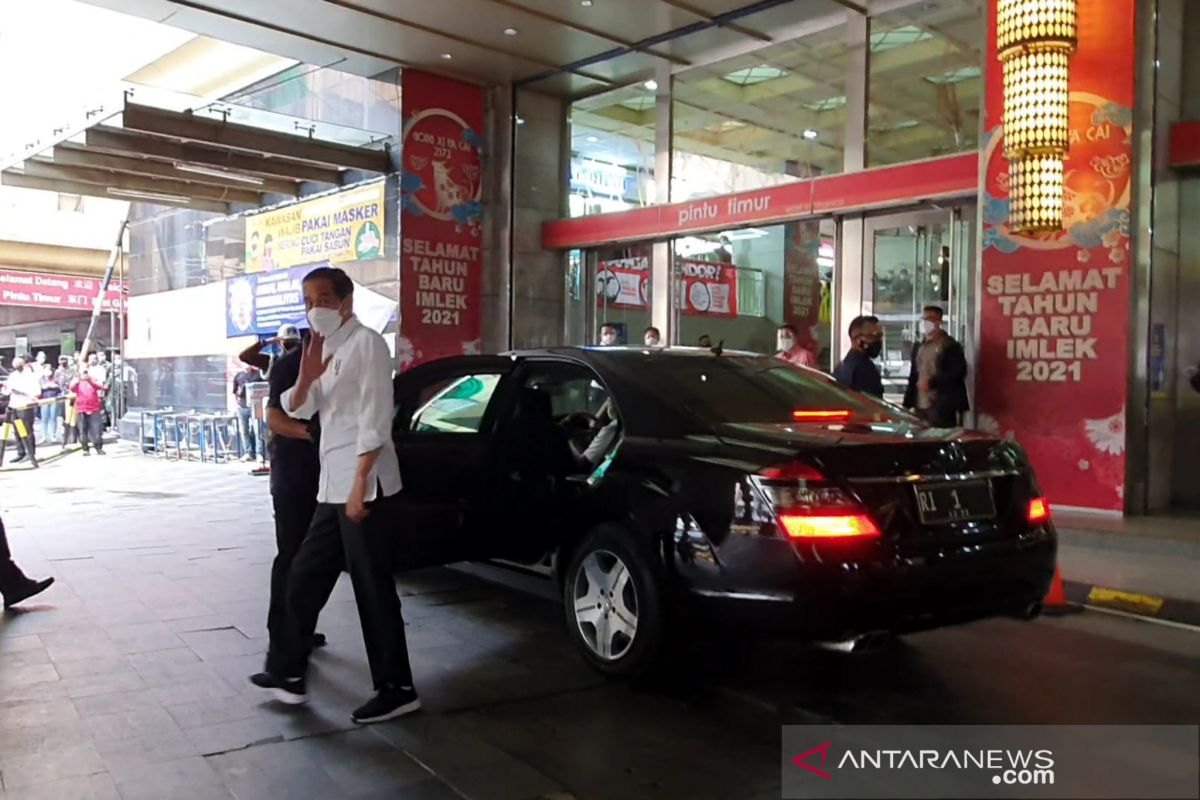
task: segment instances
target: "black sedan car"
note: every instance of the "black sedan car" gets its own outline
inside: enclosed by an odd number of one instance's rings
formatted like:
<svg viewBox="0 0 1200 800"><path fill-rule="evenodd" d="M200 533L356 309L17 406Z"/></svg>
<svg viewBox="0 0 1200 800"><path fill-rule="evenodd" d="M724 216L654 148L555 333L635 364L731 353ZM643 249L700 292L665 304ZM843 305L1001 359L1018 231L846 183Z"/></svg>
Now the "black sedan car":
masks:
<svg viewBox="0 0 1200 800"><path fill-rule="evenodd" d="M636 675L654 666L669 635L697 620L729 620L741 626L845 644L1000 615L1035 616L1054 573L1057 538L1030 464L1017 443L968 431L929 428L895 407L842 388L825 375L768 357L707 350L559 349L445 359L412 369L396 378L395 440L405 484L405 514L398 537L403 568L487 559L550 567L561 588L569 630L589 662L608 675Z"/></svg>

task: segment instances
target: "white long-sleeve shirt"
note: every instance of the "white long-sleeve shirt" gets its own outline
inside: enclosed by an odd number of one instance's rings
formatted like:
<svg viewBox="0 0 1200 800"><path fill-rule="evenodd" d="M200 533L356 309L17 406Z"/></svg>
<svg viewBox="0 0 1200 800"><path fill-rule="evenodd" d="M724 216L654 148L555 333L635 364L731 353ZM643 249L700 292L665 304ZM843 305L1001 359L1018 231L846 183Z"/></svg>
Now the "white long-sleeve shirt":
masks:
<svg viewBox="0 0 1200 800"><path fill-rule="evenodd" d="M377 450L381 451L368 478L364 500L375 500L379 486L386 498L397 494L402 487L399 465L391 435L393 414L392 360L383 337L351 317L341 328L324 341L323 355L331 360L324 374L311 386L304 404L293 410L294 387L281 394L281 405L293 418L308 419L319 413L321 422L320 451L320 480L317 499L320 503L341 504L346 502L353 485L359 456Z"/></svg>

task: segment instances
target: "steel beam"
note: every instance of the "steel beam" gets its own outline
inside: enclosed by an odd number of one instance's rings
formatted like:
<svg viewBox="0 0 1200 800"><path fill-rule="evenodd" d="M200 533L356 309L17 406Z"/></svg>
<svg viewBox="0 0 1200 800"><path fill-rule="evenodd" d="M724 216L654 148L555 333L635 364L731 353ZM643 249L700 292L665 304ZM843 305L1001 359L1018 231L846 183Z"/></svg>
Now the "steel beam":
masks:
<svg viewBox="0 0 1200 800"><path fill-rule="evenodd" d="M60 193L104 198L109 200L124 199L134 202L145 202L150 204L191 209L222 214L230 214L230 204L194 198L188 201L139 201L126 198L116 198L106 192L106 187L100 185L48 179L29 176L10 170L5 170L0 175L0 185Z"/></svg>
<svg viewBox="0 0 1200 800"><path fill-rule="evenodd" d="M261 205L261 196L258 192L141 177L129 174L108 172L104 170L62 166L46 161L25 161L23 172L25 176L85 184L92 184L130 192L162 193L220 202Z"/></svg>
<svg viewBox="0 0 1200 800"><path fill-rule="evenodd" d="M389 172L390 162L386 152L330 143L294 135L276 132L185 113L178 113L131 103L127 103L122 115L122 125L126 129L198 143L218 146L262 155L277 156L324 166L354 169L381 174Z"/></svg>
<svg viewBox="0 0 1200 800"><path fill-rule="evenodd" d="M54 148L52 158L54 164L65 166L107 170L146 177L163 178L191 183L298 197L299 185L291 181L248 175L251 181L240 181L233 177L225 177L181 170L171 163L143 158L133 158L96 151L74 145L59 145ZM231 171L231 175L245 174Z"/></svg>
<svg viewBox="0 0 1200 800"><path fill-rule="evenodd" d="M98 127L86 131L86 146L91 150L101 150L121 155L138 156L174 162L183 162L287 179L337 185L341 183L340 173L335 169L329 169L283 158L253 156L238 152L204 147L117 129Z"/></svg>

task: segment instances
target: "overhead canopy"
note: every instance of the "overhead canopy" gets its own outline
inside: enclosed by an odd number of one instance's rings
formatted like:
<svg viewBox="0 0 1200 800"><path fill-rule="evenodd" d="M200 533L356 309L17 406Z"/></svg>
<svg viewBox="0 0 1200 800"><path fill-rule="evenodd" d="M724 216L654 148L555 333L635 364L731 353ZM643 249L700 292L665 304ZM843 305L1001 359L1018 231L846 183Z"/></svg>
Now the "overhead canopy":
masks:
<svg viewBox="0 0 1200 800"><path fill-rule="evenodd" d="M384 137L358 131L340 137L350 142L314 138L312 126L276 114L222 105L207 105L198 112L191 109L179 111L131 102L127 97L120 112L98 121L81 131L62 131L66 137L21 163L7 166L0 174L2 185L187 208L229 214L232 205L259 206L301 196L301 184L313 184L305 194L392 170ZM292 123L292 132L287 131L284 123Z"/></svg>

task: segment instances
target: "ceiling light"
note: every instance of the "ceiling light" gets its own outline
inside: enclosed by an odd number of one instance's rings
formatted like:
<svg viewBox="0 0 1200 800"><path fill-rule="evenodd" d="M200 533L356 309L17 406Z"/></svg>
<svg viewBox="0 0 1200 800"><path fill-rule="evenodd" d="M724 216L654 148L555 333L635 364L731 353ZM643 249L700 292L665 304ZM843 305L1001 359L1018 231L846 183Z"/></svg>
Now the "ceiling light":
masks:
<svg viewBox="0 0 1200 800"><path fill-rule="evenodd" d="M518 30L514 28L510 27L504 30L504 35L512 37L518 35Z"/></svg>
<svg viewBox="0 0 1200 800"><path fill-rule="evenodd" d="M176 162L173 167L178 171L203 175L261 186L264 182L261 178L235 173L221 169Z"/></svg>
<svg viewBox="0 0 1200 800"><path fill-rule="evenodd" d="M581 6L586 7L592 7L593 5L593 0L581 0Z"/></svg>
<svg viewBox="0 0 1200 800"><path fill-rule="evenodd" d="M444 60L452 60L453 56L451 53L442 53L440 57Z"/></svg>
<svg viewBox="0 0 1200 800"><path fill-rule="evenodd" d="M811 129L805 129L802 134L804 139L809 140L814 140L818 138L818 131Z"/></svg>
<svg viewBox="0 0 1200 800"><path fill-rule="evenodd" d="M596 143L599 141L598 137L594 136L587 136L585 140L589 143Z"/></svg>
<svg viewBox="0 0 1200 800"><path fill-rule="evenodd" d="M118 197L156 202L175 203L191 203L191 198L185 195L169 193L163 193L108 187L107 194Z"/></svg>
<svg viewBox="0 0 1200 800"><path fill-rule="evenodd" d="M657 91L658 87L657 80L651 79L644 82L644 86L647 90L652 91Z"/></svg>

